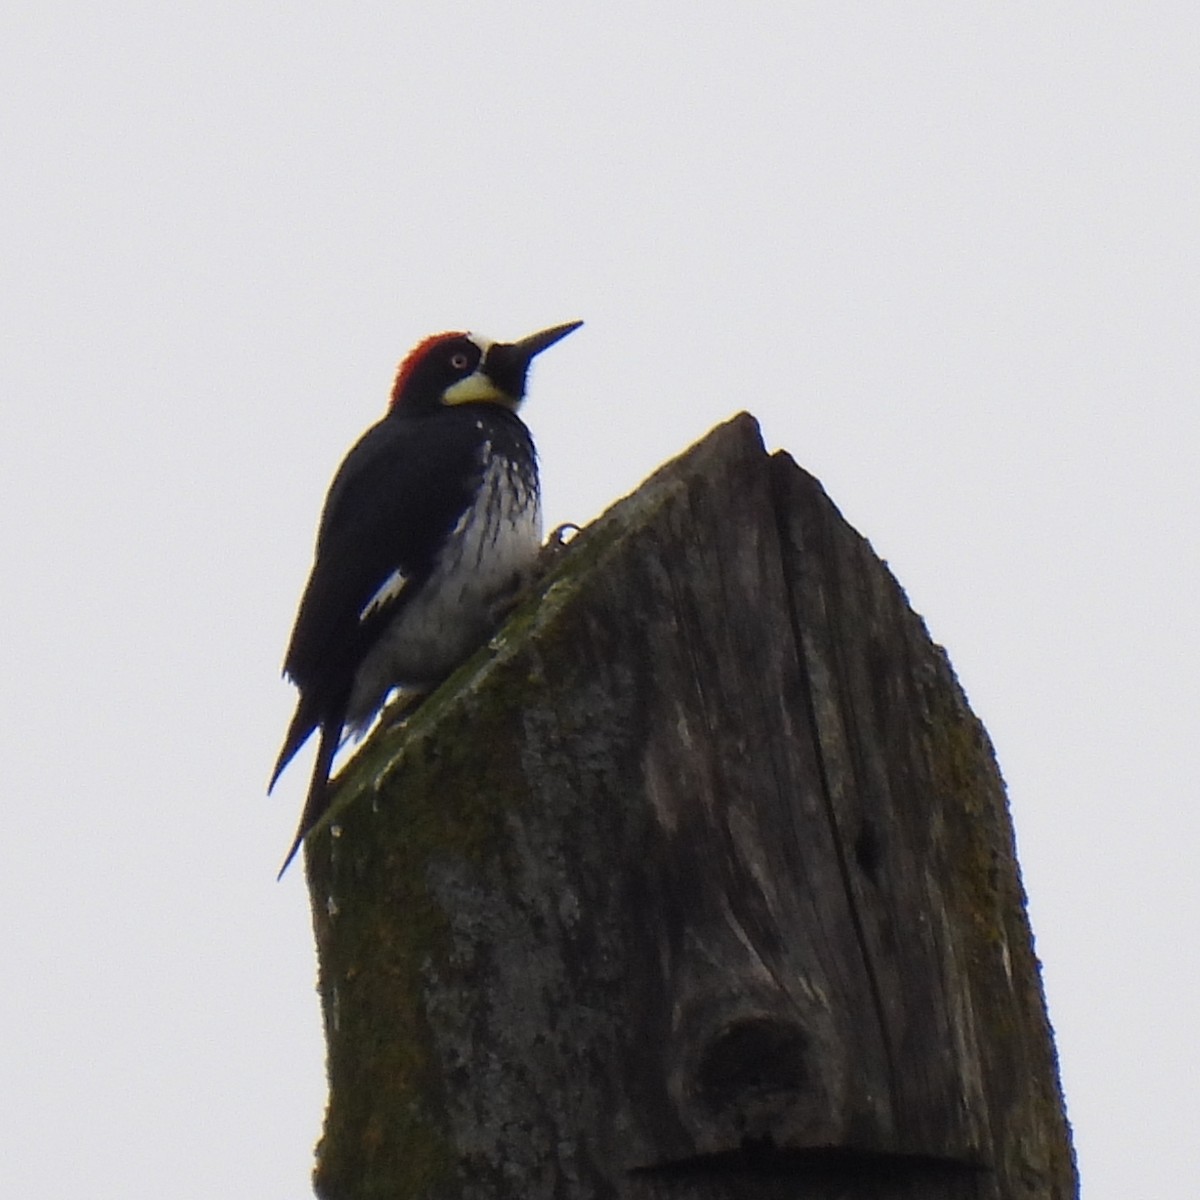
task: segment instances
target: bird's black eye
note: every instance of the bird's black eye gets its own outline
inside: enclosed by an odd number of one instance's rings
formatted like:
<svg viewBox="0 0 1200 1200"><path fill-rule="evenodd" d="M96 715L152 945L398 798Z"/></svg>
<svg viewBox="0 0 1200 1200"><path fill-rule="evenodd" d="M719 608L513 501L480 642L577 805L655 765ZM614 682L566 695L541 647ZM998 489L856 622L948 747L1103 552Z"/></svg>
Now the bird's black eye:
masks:
<svg viewBox="0 0 1200 1200"><path fill-rule="evenodd" d="M458 351L451 356L449 361L452 368L456 370L465 370L469 364L469 359L467 354L462 351Z"/></svg>

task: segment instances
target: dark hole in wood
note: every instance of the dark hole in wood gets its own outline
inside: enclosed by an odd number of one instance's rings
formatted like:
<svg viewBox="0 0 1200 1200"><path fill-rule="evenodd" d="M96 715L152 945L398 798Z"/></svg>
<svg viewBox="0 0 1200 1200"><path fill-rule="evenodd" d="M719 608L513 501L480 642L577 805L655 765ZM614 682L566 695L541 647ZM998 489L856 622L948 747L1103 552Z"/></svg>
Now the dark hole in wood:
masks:
<svg viewBox="0 0 1200 1200"><path fill-rule="evenodd" d="M881 841L874 823L868 819L864 819L854 843L855 860L862 871L874 879L878 870L882 855Z"/></svg>
<svg viewBox="0 0 1200 1200"><path fill-rule="evenodd" d="M806 1057L807 1039L802 1030L777 1019L761 1018L742 1022L724 1031L704 1052L696 1077L697 1090L702 1101L715 1113L737 1101L782 1092L798 1093L804 1089L808 1076Z"/></svg>

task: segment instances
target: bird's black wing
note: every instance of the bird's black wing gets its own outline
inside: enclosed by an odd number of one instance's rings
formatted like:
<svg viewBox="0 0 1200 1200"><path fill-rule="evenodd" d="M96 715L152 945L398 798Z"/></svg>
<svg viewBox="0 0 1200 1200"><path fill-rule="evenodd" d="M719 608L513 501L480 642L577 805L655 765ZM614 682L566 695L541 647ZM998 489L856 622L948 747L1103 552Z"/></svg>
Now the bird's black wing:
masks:
<svg viewBox="0 0 1200 1200"><path fill-rule="evenodd" d="M350 451L332 483L320 524L314 564L300 607L285 661L285 671L301 689L320 692L345 686L391 615L404 604L432 569L435 554L468 505L483 471L482 450L487 437L479 422L449 410L444 414L418 421L389 417L371 428ZM370 620L362 615L377 600Z"/></svg>
<svg viewBox="0 0 1200 1200"><path fill-rule="evenodd" d="M315 558L287 650L284 671L300 688L298 704L272 774L270 786L319 724L336 747L356 667L396 613L429 576L437 550L469 504L483 470L483 450L488 438L486 423L461 410L452 410L416 421L390 416L367 431L346 457L331 486L319 528Z"/></svg>

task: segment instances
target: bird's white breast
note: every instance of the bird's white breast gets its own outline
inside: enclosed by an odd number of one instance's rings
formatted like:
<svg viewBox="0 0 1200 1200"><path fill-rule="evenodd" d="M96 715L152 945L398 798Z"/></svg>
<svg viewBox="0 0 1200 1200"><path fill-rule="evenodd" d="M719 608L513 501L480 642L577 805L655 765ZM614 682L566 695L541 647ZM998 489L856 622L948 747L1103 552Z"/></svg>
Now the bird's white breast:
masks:
<svg viewBox="0 0 1200 1200"><path fill-rule="evenodd" d="M360 733L369 723L394 687L436 683L462 662L487 638L528 578L540 550L542 535L541 513L534 481L501 458L493 458L488 464L473 505L464 512L435 563L432 575L409 600L365 658L355 677L347 723Z"/></svg>

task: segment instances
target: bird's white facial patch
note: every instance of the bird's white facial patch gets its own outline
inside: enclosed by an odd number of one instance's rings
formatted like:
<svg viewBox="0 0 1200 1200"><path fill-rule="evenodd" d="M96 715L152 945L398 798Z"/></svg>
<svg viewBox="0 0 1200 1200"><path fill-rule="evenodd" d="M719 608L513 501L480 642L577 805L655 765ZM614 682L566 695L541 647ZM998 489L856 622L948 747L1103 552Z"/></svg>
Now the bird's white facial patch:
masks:
<svg viewBox="0 0 1200 1200"><path fill-rule="evenodd" d="M511 407L513 402L488 376L478 370L453 384L442 393L442 402L447 405L453 405L476 402L504 403Z"/></svg>
<svg viewBox="0 0 1200 1200"><path fill-rule="evenodd" d="M376 612L399 596L408 582L408 578L401 569L397 568L388 577L360 612L359 617L360 622L365 622Z"/></svg>
<svg viewBox="0 0 1200 1200"><path fill-rule="evenodd" d="M478 402L500 403L513 408L513 400L504 393L481 369L477 369L474 373L452 385L442 394L442 402L449 405ZM481 350L480 365L485 360L488 352L494 341L479 334L467 333L467 338Z"/></svg>

